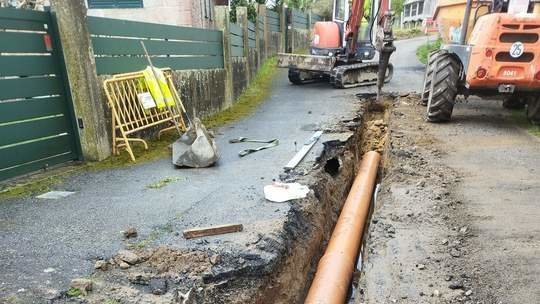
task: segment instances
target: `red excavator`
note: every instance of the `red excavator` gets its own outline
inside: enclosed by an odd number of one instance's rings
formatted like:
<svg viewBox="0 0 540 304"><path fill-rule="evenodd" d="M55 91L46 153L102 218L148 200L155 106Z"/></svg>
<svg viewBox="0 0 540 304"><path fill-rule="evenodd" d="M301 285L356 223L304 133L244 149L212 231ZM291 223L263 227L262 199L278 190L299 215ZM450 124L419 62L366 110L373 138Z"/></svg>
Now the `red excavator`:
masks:
<svg viewBox="0 0 540 304"><path fill-rule="evenodd" d="M389 62L390 55L395 51L392 31L393 15L389 8L389 0L374 0L370 5L366 5L366 0L353 0L349 11L349 0L334 0L333 21L314 23L313 38L310 50L310 55L286 54L282 53L278 54L278 66L289 68L289 80L294 84L301 84L327 78L337 88L348 88L360 86L377 84L379 94L384 82L389 81L392 75L392 66ZM365 18L367 23L362 29L363 39L359 39L361 21ZM379 53L379 61L365 61L373 58L376 49ZM369 7L369 11L364 12L365 7Z"/></svg>

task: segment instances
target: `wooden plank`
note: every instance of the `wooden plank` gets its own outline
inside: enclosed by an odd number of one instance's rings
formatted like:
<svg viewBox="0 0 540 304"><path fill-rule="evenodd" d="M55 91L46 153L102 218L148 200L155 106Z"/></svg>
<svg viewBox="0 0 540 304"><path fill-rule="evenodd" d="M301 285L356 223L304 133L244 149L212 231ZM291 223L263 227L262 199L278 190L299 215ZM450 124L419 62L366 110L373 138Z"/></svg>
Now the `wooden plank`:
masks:
<svg viewBox="0 0 540 304"><path fill-rule="evenodd" d="M65 98L62 95L57 97L39 98L0 103L0 123L29 119L39 117L61 114L67 115L67 106Z"/></svg>
<svg viewBox="0 0 540 304"><path fill-rule="evenodd" d="M254 23L250 21L248 21L248 30L255 31L255 27L256 28Z"/></svg>
<svg viewBox="0 0 540 304"><path fill-rule="evenodd" d="M0 159L0 170L17 165L65 153L75 151L73 136L70 134L67 135L59 136L53 138L36 141L5 148L0 148L0 153L2 156Z"/></svg>
<svg viewBox="0 0 540 304"><path fill-rule="evenodd" d="M276 20L272 19L268 19L268 24L271 25L278 25L279 27L280 23L279 19Z"/></svg>
<svg viewBox="0 0 540 304"><path fill-rule="evenodd" d="M168 67L174 70L201 69L214 69L223 68L223 56L202 56L198 57L192 56L187 57L152 57L152 60L155 66L162 68ZM145 69L148 63L144 57L95 57L98 75L110 75L114 74L139 71Z"/></svg>
<svg viewBox="0 0 540 304"><path fill-rule="evenodd" d="M50 51L47 51L44 40L44 34L35 33L17 32L0 32L0 52L9 53L47 53Z"/></svg>
<svg viewBox="0 0 540 304"><path fill-rule="evenodd" d="M295 155L285 166L284 169L286 170L290 170L295 168L302 160L315 144L318 140L322 134L322 131L316 131L312 136Z"/></svg>
<svg viewBox="0 0 540 304"><path fill-rule="evenodd" d="M52 56L0 56L0 77L13 76L30 76L52 74L59 74L60 72L58 61Z"/></svg>
<svg viewBox="0 0 540 304"><path fill-rule="evenodd" d="M65 153L50 157L46 159L40 160L34 162L23 164L19 166L8 169L0 169L0 180L4 180L10 178L37 171L41 169L70 161L77 159L77 154L73 151Z"/></svg>
<svg viewBox="0 0 540 304"><path fill-rule="evenodd" d="M5 79L0 79L0 100L14 99L19 98L27 98L39 96L54 95L59 95L64 93L63 82L61 78L55 77L40 77L38 78L27 77L23 78Z"/></svg>
<svg viewBox="0 0 540 304"><path fill-rule="evenodd" d="M210 55L223 56L223 51L222 42L187 42L167 41L143 40L150 55ZM94 37L92 39L95 55L144 55L144 51L139 43L142 40L134 39L110 38Z"/></svg>
<svg viewBox="0 0 540 304"><path fill-rule="evenodd" d="M0 8L0 18L4 19L21 20L29 20L42 22L47 23L50 19L50 13L46 12L30 10L21 9L5 8Z"/></svg>
<svg viewBox="0 0 540 304"><path fill-rule="evenodd" d="M231 45L236 46L243 47L244 41L242 37L236 36L231 35L230 37L230 41Z"/></svg>
<svg viewBox="0 0 540 304"><path fill-rule="evenodd" d="M33 31L47 31L46 26L47 23L43 22L23 20L10 19L6 19L0 18L0 29L20 30Z"/></svg>
<svg viewBox="0 0 540 304"><path fill-rule="evenodd" d="M244 55L243 51L243 47L235 46L231 46L231 56L234 57L243 57Z"/></svg>
<svg viewBox="0 0 540 304"><path fill-rule="evenodd" d="M256 33L254 32L249 31L248 34L248 39L256 39Z"/></svg>
<svg viewBox="0 0 540 304"><path fill-rule="evenodd" d="M231 23L229 29L231 34L238 36L243 36L243 31L241 27L239 25Z"/></svg>
<svg viewBox="0 0 540 304"><path fill-rule="evenodd" d="M63 116L53 116L45 119L29 120L23 121L19 123L14 123L2 126L0 124L0 147L30 140L57 135L64 133L70 133L70 124L66 117L62 115Z"/></svg>
<svg viewBox="0 0 540 304"><path fill-rule="evenodd" d="M173 39L178 40L195 41L222 42L222 32L217 30L200 29L196 28L166 25L151 23L139 22L115 19L96 17L88 17L88 25L91 34L96 35L118 36L127 37L150 38Z"/></svg>
<svg viewBox="0 0 540 304"><path fill-rule="evenodd" d="M222 225L209 227L196 228L184 230L183 233L184 238L189 239L207 236L217 235L230 233L239 232L243 230L243 224L226 224Z"/></svg>

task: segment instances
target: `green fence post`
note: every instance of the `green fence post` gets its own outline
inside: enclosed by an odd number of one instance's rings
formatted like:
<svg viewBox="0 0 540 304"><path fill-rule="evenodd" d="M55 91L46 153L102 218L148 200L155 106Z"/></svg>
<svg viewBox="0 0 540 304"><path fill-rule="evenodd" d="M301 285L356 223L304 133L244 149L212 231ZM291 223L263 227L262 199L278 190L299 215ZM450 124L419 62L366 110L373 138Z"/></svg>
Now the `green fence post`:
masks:
<svg viewBox="0 0 540 304"><path fill-rule="evenodd" d="M97 75L92 43L86 21L86 7L83 0L52 0L52 11L56 16L60 42L62 46L67 76L74 107L75 115L78 122L78 129L83 157L87 160L96 161L103 160L111 155L111 149L108 131L108 125L105 116L105 104L101 99L101 93Z"/></svg>
<svg viewBox="0 0 540 304"><path fill-rule="evenodd" d="M230 32L229 28L230 20L230 10L228 6L215 6L215 19L216 27L223 32L223 51L224 67L226 75L225 82L226 80L225 89L225 108L233 104L233 82L231 54Z"/></svg>

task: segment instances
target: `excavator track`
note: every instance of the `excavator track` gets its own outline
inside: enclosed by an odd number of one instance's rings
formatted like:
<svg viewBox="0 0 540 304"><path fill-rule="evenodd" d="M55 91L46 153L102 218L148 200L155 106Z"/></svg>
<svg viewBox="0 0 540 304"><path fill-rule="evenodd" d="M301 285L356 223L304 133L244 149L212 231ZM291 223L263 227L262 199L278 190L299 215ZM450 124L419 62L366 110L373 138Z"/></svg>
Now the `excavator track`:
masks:
<svg viewBox="0 0 540 304"><path fill-rule="evenodd" d="M365 63L360 63L338 66L331 71L330 82L335 88L350 88L362 86L375 85L377 84L377 78L379 62L363 62ZM384 83L389 82L393 75L393 68L392 64L389 64Z"/></svg>

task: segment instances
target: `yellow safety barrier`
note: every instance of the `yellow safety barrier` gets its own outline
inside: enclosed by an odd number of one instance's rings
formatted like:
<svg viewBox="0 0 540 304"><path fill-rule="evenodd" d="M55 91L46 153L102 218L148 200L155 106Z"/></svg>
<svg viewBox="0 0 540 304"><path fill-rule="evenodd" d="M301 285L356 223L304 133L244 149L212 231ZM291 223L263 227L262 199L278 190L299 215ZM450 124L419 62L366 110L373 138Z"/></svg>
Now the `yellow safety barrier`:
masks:
<svg viewBox="0 0 540 304"><path fill-rule="evenodd" d="M186 131L186 125L182 113L186 111L174 86L172 70L168 69L162 69L171 92L174 103L169 102L171 113L167 107L159 107L150 92L149 85L146 80L143 71L116 75L111 78L104 81L104 87L108 101L108 105L112 113L112 151L114 155L119 155L119 148L125 148L134 162L136 161L130 143L131 141L143 143L146 150L149 149L146 141L139 137L131 137L135 134L149 128L163 126L158 133L158 139L164 131L175 129L173 118L177 121L182 131Z"/></svg>

